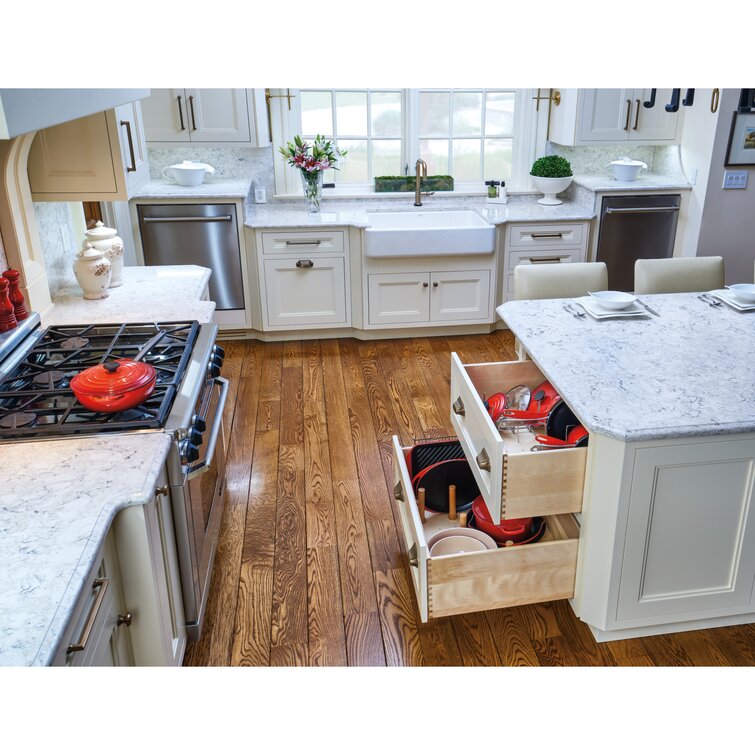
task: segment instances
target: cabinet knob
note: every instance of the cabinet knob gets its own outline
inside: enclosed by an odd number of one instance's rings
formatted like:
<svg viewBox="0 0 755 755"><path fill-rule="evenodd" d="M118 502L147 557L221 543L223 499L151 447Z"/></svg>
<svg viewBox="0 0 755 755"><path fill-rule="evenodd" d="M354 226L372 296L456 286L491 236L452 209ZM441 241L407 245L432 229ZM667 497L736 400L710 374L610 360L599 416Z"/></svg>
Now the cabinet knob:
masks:
<svg viewBox="0 0 755 755"><path fill-rule="evenodd" d="M170 485L166 484L155 489L155 495L158 496L168 496L169 492L169 486Z"/></svg>
<svg viewBox="0 0 755 755"><path fill-rule="evenodd" d="M429 287L429 283L427 282L423 282L422 285L423 288L425 288Z"/></svg>
<svg viewBox="0 0 755 755"><path fill-rule="evenodd" d="M128 611L125 615L121 614L118 615L116 625L120 626L125 624L126 626L130 627L132 622L132 613Z"/></svg>
<svg viewBox="0 0 755 755"><path fill-rule="evenodd" d="M311 260L298 260L296 263L296 267L302 269L312 268L313 266L313 261Z"/></svg>
<svg viewBox="0 0 755 755"><path fill-rule="evenodd" d="M433 282L433 287L436 288L440 285L439 284L438 282Z"/></svg>

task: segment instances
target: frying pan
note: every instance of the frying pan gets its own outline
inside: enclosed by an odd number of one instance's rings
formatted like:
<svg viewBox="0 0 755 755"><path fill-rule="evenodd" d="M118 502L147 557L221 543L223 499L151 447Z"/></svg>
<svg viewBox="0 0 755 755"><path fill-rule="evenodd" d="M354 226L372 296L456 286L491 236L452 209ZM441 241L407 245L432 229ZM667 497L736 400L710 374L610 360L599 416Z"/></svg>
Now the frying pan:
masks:
<svg viewBox="0 0 755 755"><path fill-rule="evenodd" d="M464 459L464 454L460 442L456 440L446 440L417 443L406 452L405 456L407 463L409 474L413 476L435 463L450 459Z"/></svg>
<svg viewBox="0 0 755 755"><path fill-rule="evenodd" d="M558 439L566 441L569 431L573 428L582 424L567 404L561 399L553 408L548 417L546 423L546 435Z"/></svg>
<svg viewBox="0 0 755 755"><path fill-rule="evenodd" d="M469 464L466 459L452 459L438 462L417 473L412 480L412 486L416 494L420 486L425 489L425 504L427 508L433 511L445 513L449 512L449 485L456 485L456 509L457 513L469 510L475 498L479 496L480 492Z"/></svg>
<svg viewBox="0 0 755 755"><path fill-rule="evenodd" d="M583 447L588 445L589 434L586 428L580 424L569 429L567 436L565 440L545 435L536 435L535 439L539 445L533 446L531 450L546 450L549 448L562 448Z"/></svg>

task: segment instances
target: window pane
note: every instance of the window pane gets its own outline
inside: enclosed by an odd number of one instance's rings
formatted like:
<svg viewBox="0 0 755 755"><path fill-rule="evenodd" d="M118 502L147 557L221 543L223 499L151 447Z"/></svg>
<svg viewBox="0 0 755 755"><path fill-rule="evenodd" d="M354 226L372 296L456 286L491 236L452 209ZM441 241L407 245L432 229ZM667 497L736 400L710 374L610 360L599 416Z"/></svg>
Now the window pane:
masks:
<svg viewBox="0 0 755 755"><path fill-rule="evenodd" d="M486 115L485 136L512 136L514 128L514 112L515 94L512 92L504 92L502 93L488 93L486 97Z"/></svg>
<svg viewBox="0 0 755 755"><path fill-rule="evenodd" d="M332 100L330 92L301 92L301 134L323 134L323 136L333 136L333 117Z"/></svg>
<svg viewBox="0 0 755 755"><path fill-rule="evenodd" d="M401 92L373 92L371 96L372 137L400 137L402 124L401 111Z"/></svg>
<svg viewBox="0 0 755 755"><path fill-rule="evenodd" d="M400 140L372 140L372 176L396 176L402 174L401 163L401 144Z"/></svg>
<svg viewBox="0 0 755 755"><path fill-rule="evenodd" d="M448 160L449 140L445 139L434 139L432 140L420 140L420 157L427 163L428 169L428 175L447 175L449 168Z"/></svg>
<svg viewBox="0 0 755 755"><path fill-rule="evenodd" d="M484 166L484 180L510 180L511 176L512 157L513 139L485 139Z"/></svg>
<svg viewBox="0 0 755 755"><path fill-rule="evenodd" d="M369 180L368 171L368 159L367 140L354 140L338 139L338 148L347 150L348 154L338 162L339 168L337 182L342 183L366 182Z"/></svg>
<svg viewBox="0 0 755 755"><path fill-rule="evenodd" d="M421 137L445 136L449 135L449 92L420 92L419 97L419 132Z"/></svg>
<svg viewBox="0 0 755 755"><path fill-rule="evenodd" d="M480 162L481 140L477 139L462 139L458 140L453 140L452 148L453 152L453 176L455 180L477 180L481 178L480 173Z"/></svg>
<svg viewBox="0 0 755 755"><path fill-rule="evenodd" d="M475 136L482 135L482 92L458 92L453 94L453 136Z"/></svg>
<svg viewBox="0 0 755 755"><path fill-rule="evenodd" d="M336 125L339 134L358 136L367 136L367 92L336 92Z"/></svg>

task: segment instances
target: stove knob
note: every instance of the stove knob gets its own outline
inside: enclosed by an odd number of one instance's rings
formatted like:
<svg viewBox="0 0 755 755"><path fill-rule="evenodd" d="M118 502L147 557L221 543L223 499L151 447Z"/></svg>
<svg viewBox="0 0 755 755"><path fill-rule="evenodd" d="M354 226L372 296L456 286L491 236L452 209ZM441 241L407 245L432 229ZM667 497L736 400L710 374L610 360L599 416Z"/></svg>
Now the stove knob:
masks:
<svg viewBox="0 0 755 755"><path fill-rule="evenodd" d="M202 434L198 429L191 429L188 434L189 445L197 446L201 445L203 441Z"/></svg>
<svg viewBox="0 0 755 755"><path fill-rule="evenodd" d="M192 424L191 422L192 427L200 432L204 432L206 429L206 421L202 418L195 415L192 419Z"/></svg>
<svg viewBox="0 0 755 755"><path fill-rule="evenodd" d="M214 344L213 349L213 354L219 356L221 360L223 360L225 356L225 352L224 348Z"/></svg>
<svg viewBox="0 0 755 755"><path fill-rule="evenodd" d="M181 454L181 458L183 463L189 464L195 462L199 457L199 450L196 445L195 445L190 442L186 442L183 447Z"/></svg>
<svg viewBox="0 0 755 755"><path fill-rule="evenodd" d="M213 358L210 363L208 367L208 372L212 378L216 378L220 376L222 363Z"/></svg>

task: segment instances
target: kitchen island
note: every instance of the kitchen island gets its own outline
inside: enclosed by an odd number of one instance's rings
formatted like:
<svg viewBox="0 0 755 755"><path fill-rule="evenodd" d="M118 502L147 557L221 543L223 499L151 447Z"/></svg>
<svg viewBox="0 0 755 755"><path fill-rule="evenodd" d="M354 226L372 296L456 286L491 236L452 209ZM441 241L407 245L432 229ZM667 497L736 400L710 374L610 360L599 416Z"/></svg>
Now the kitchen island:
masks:
<svg viewBox="0 0 755 755"><path fill-rule="evenodd" d="M755 314L734 311L725 306L711 307L691 293L642 297L659 315L599 321L573 317L562 309L564 300L511 301L496 309L540 369L590 432L573 609L601 641L755 621L755 513L755 369L751 354L755 336Z"/></svg>

